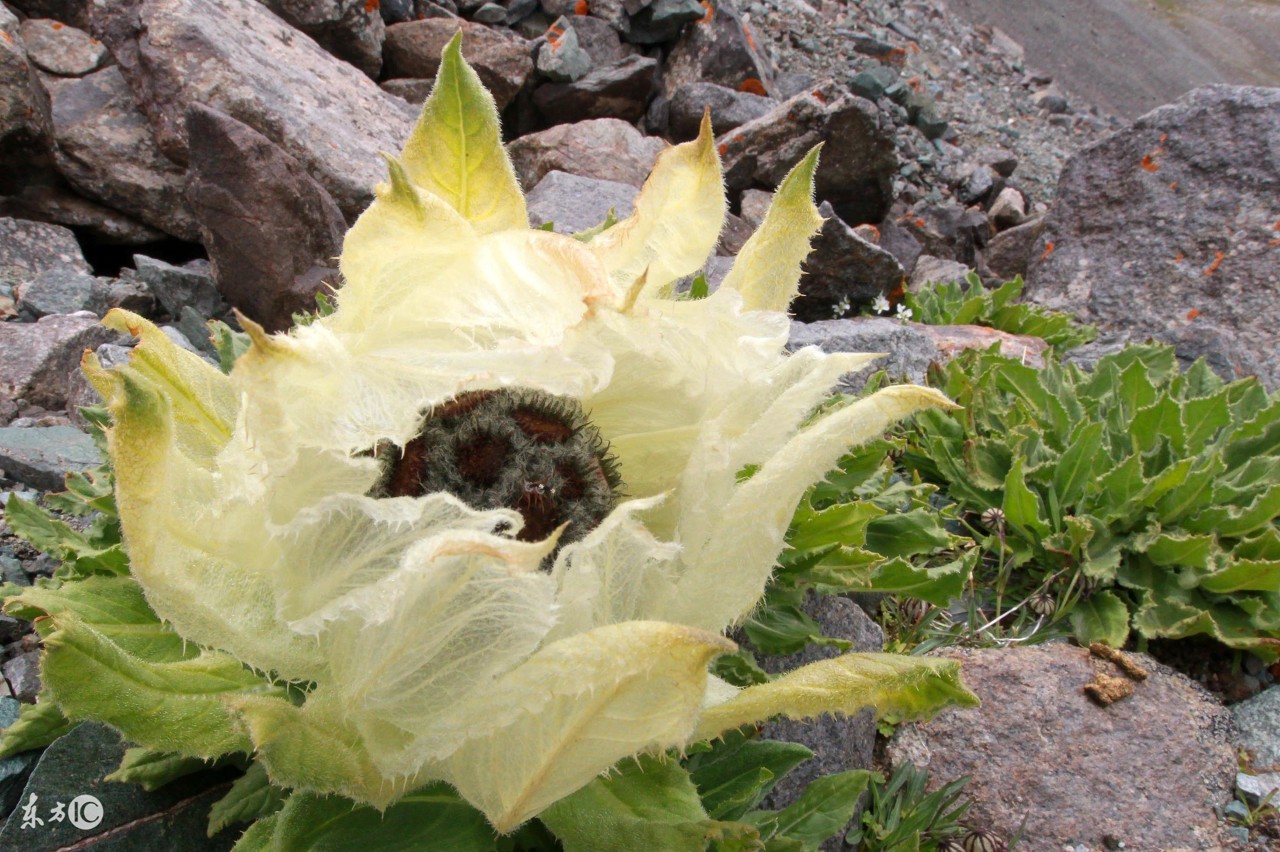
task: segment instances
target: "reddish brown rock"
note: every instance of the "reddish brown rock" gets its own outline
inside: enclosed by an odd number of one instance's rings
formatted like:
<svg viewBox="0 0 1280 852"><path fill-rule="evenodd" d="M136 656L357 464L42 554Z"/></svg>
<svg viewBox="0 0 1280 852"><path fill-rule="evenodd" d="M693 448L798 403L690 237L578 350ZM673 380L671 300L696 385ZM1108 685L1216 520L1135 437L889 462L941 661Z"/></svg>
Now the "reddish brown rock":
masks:
<svg viewBox="0 0 1280 852"><path fill-rule="evenodd" d="M351 221L372 201L372 189L386 174L378 152L399 152L418 111L380 88L359 70L331 55L254 0L115 0L93 6L93 33L110 48L150 123L153 136L166 156L183 165L187 160L186 108L195 102L213 107L264 134L298 160L325 188Z"/></svg>
<svg viewBox="0 0 1280 852"><path fill-rule="evenodd" d="M218 289L230 304L273 332L289 328L293 312L314 310L316 295L336 274L331 261L339 254L346 222L334 201L301 163L253 129L220 112L194 104L186 119L192 131L187 196L202 229Z"/></svg>
<svg viewBox="0 0 1280 852"><path fill-rule="evenodd" d="M460 29L463 33L463 54L494 97L499 107L505 107L524 86L534 69L528 41L512 32L465 21L445 18L434 18L397 24L388 28L384 52L387 74L392 77L432 78L436 76L444 47Z"/></svg>
<svg viewBox="0 0 1280 852"><path fill-rule="evenodd" d="M762 95L771 94L774 71L772 64L760 48L752 32L730 0L715 0L708 4L705 17L687 27L668 55L663 78L663 94L670 98L683 85L698 82L711 82L733 89Z"/></svg>
<svg viewBox="0 0 1280 852"><path fill-rule="evenodd" d="M1043 354L1049 346L1042 338L1029 335L1019 335L977 325L933 325L917 324L918 328L932 339L939 352L941 362L950 361L966 350L973 349L985 350L998 343L1003 356L1020 360L1024 364L1038 369L1044 366Z"/></svg>
<svg viewBox="0 0 1280 852"><path fill-rule="evenodd" d="M0 397L25 400L27 404L54 410L62 409L73 386L73 377L78 375L81 356L85 348L92 349L115 338L115 333L100 324L95 316L87 313L47 316L34 323L0 322Z"/></svg>
<svg viewBox="0 0 1280 852"><path fill-rule="evenodd" d="M888 751L892 763L907 761L929 769L932 788L964 775L973 776L965 791L974 798L967 822L1010 837L1023 828L1019 848L1051 850L1082 844L1089 848L1168 849L1220 848L1218 809L1232 800L1236 764L1230 713L1194 682L1143 655L1134 655L1151 676L1137 685L1133 695L1104 708L1091 701L1083 691L1098 670L1119 677L1114 664L1091 658L1088 651L1064 643L1043 646L949 651L962 662L964 682L983 700L981 708L945 711L929 722L900 727Z"/></svg>
<svg viewBox="0 0 1280 852"><path fill-rule="evenodd" d="M697 136L704 110L710 110L712 125L717 133L723 134L766 114L777 105L769 98L746 92L740 92L712 83L693 83L684 85L672 96L669 109L669 131L673 141L687 141Z"/></svg>
<svg viewBox="0 0 1280 852"><path fill-rule="evenodd" d="M893 255L868 240L839 218L828 203L824 202L818 209L825 220L806 262L800 284L800 297L792 304L792 314L799 320L809 322L842 317L852 307L864 305L902 285L905 274Z"/></svg>
<svg viewBox="0 0 1280 852"><path fill-rule="evenodd" d="M602 118L560 125L516 139L506 147L523 187L530 190L550 171L557 170L577 175L621 182L640 187L666 144L661 138L644 136L629 123L613 118Z"/></svg>
<svg viewBox="0 0 1280 852"><path fill-rule="evenodd" d="M199 240L199 231L183 197L185 169L163 155L152 136L151 128L119 68L113 65L81 78L50 80L48 86L52 97L56 163L63 177L82 195L127 214L148 225L185 240Z"/></svg>
<svg viewBox="0 0 1280 852"><path fill-rule="evenodd" d="M385 26L377 4L364 0L261 0L268 8L309 36L331 54L350 63L372 78L377 79L381 68Z"/></svg>
<svg viewBox="0 0 1280 852"><path fill-rule="evenodd" d="M0 195L19 191L41 173L47 173L51 166L49 150L52 135L49 99L26 52L16 15L0 4L0 80L0 164Z"/></svg>

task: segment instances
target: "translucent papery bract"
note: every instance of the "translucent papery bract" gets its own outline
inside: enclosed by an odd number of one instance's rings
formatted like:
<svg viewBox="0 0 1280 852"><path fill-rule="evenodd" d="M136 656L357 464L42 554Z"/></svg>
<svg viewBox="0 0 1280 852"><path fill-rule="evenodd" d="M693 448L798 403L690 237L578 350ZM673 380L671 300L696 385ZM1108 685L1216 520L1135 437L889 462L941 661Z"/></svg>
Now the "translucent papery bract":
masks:
<svg viewBox="0 0 1280 852"><path fill-rule="evenodd" d="M230 652L259 670L281 672L285 677L312 678L324 672L324 663L314 643L293 634L278 618L264 571L277 554L258 507L225 499L216 470L216 459L230 437L236 417L235 395L225 377L197 356L178 349L159 329L139 317L117 309L104 322L142 337L127 367L105 371L91 355L85 358L86 375L106 400L114 422L108 436L115 468L117 498L134 576L139 580L153 609L190 641Z"/></svg>

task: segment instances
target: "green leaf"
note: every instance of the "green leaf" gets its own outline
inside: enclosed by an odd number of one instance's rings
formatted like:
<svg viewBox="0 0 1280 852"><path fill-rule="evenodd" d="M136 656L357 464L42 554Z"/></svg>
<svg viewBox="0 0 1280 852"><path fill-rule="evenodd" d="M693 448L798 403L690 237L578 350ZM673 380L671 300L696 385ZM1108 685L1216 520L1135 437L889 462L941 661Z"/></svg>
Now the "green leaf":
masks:
<svg viewBox="0 0 1280 852"><path fill-rule="evenodd" d="M1206 533L1213 532L1222 537L1243 537L1256 532L1271 524L1280 512L1280 482L1273 485L1246 507L1234 506L1216 506L1204 509L1184 521L1183 526L1192 531Z"/></svg>
<svg viewBox="0 0 1280 852"><path fill-rule="evenodd" d="M1014 460L1004 484L1004 498L1002 507L1007 524L1015 529L1025 537L1034 540L1049 535L1051 530L1044 517L1044 513L1038 495L1027 486L1024 469L1024 460L1020 456Z"/></svg>
<svg viewBox="0 0 1280 852"><path fill-rule="evenodd" d="M104 780L126 783L137 783L149 792L153 791L178 778L211 768L211 764L204 760L166 752L159 752L144 748L128 748L118 769L106 776Z"/></svg>
<svg viewBox="0 0 1280 852"><path fill-rule="evenodd" d="M952 538L941 525L936 511L916 509L906 512L888 514L873 520L867 525L866 548L888 557L905 557L923 554L929 554L952 545Z"/></svg>
<svg viewBox="0 0 1280 852"><path fill-rule="evenodd" d="M814 755L809 749L796 743L757 739L741 731L730 731L722 738L699 751L694 747L684 763L708 813L713 819L736 820L760 802L784 775Z"/></svg>
<svg viewBox="0 0 1280 852"><path fill-rule="evenodd" d="M6 602L5 613L34 622L44 632L54 631L62 616L73 616L127 653L153 663L161 663L194 658L200 651L159 620L147 604L140 585L130 577L97 577L64 584L60 588L31 587Z"/></svg>
<svg viewBox="0 0 1280 852"><path fill-rule="evenodd" d="M771 829L770 837L779 836L799 841L808 847L816 849L823 842L841 832L853 817L860 796L866 789L872 774L869 770L852 770L821 777L811 782L797 801L783 810L776 812L757 811L747 815L746 819L766 830Z"/></svg>
<svg viewBox="0 0 1280 852"><path fill-rule="evenodd" d="M742 687L770 681L770 675L758 665L753 654L745 649L741 649L735 653L722 655L715 660L710 669L711 673L723 679L736 686Z"/></svg>
<svg viewBox="0 0 1280 852"><path fill-rule="evenodd" d="M4 759L23 752L44 747L75 727L77 723L69 721L54 702L47 700L41 700L34 704L22 704L18 719L4 730L3 738L0 742L0 759Z"/></svg>
<svg viewBox="0 0 1280 852"><path fill-rule="evenodd" d="M259 820L278 811L288 795L284 790L271 784L263 764L255 761L248 768L244 775L235 781L226 795L212 806L209 813L208 837L212 837L230 825Z"/></svg>
<svg viewBox="0 0 1280 852"><path fill-rule="evenodd" d="M1102 427L1099 422L1083 423L1074 433L1067 449L1059 459L1053 475L1054 489L1062 506L1066 507L1078 505L1094 479L1102 458Z"/></svg>
<svg viewBox="0 0 1280 852"><path fill-rule="evenodd" d="M687 771L676 762L642 754L634 761L625 761L610 775L600 778L545 810L539 818L562 842L566 852L595 852L606 848L615 852L650 852L654 850L703 850L713 842L743 843L756 839L756 831L747 825L710 819L702 806L697 789Z"/></svg>
<svg viewBox="0 0 1280 852"><path fill-rule="evenodd" d="M957 661L920 657L907 657L890 654L858 653L815 662L794 670L770 682L748 687L726 702L704 710L693 738L697 740L714 738L725 731L780 715L793 719L805 719L828 713L851 715L867 707L874 707L878 714L904 719L929 716L948 704L975 706L979 699L961 683Z"/></svg>
<svg viewBox="0 0 1280 852"><path fill-rule="evenodd" d="M748 638L756 649L765 654L778 655L795 653L810 644L819 645L828 645L847 650L853 645L846 640L828 638L823 635L821 626L796 605L774 605L766 606L746 621L743 628Z"/></svg>
<svg viewBox="0 0 1280 852"><path fill-rule="evenodd" d="M864 541L868 523L885 514L885 510L867 502L857 502L840 503L825 509L816 511L803 505L798 509L787 542L796 550L813 550L833 545L859 545Z"/></svg>
<svg viewBox="0 0 1280 852"><path fill-rule="evenodd" d="M1110 590L1102 590L1093 594L1090 598L1078 602L1072 610L1070 616L1074 632L1081 643L1087 645L1096 642L1103 642L1115 648L1121 648L1127 639L1129 631L1129 613L1125 603Z"/></svg>
<svg viewBox="0 0 1280 852"><path fill-rule="evenodd" d="M80 531L59 520L33 503L14 496L7 502L5 518L13 532L26 540L39 550L57 556L68 568L59 569L58 576L61 580L96 574L116 575L128 573L128 561L121 545L118 522L112 517L104 516L96 518L85 531Z"/></svg>
<svg viewBox="0 0 1280 852"><path fill-rule="evenodd" d="M865 587L868 591L889 593L894 595L918 598L939 606L944 606L961 594L981 552L974 548L963 556L935 565L917 565L905 559L893 559L877 564L868 576Z"/></svg>
<svg viewBox="0 0 1280 852"><path fill-rule="evenodd" d="M250 752L249 738L234 725L224 700L235 694L284 694L228 654L206 651L193 658L160 663L149 662L128 652L74 615L59 615L57 628L46 635L41 670L47 692L69 718L90 718L113 726L132 742L159 751L169 751L193 757L210 758L233 752Z"/></svg>
<svg viewBox="0 0 1280 852"><path fill-rule="evenodd" d="M245 353L251 347L251 341L248 334L234 330L224 322L217 320L210 320L207 324L210 330L211 339L219 360L219 368L225 375L230 373L239 357Z"/></svg>
<svg viewBox="0 0 1280 852"><path fill-rule="evenodd" d="M482 814L470 806L446 785L437 783L407 795L382 812L337 796L326 797L297 791L287 799L281 809L271 817L269 847L276 852L347 852L388 852L427 848L435 852L489 852L494 848L495 836Z"/></svg>

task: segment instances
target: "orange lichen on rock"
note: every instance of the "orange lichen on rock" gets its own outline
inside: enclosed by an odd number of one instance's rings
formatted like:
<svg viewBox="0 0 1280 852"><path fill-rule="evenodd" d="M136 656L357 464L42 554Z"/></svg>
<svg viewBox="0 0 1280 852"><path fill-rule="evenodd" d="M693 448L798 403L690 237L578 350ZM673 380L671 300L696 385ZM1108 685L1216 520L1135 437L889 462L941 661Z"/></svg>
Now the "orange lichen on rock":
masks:
<svg viewBox="0 0 1280 852"><path fill-rule="evenodd" d="M1141 167L1148 172L1154 172L1159 170L1160 166L1155 160L1153 155L1159 151L1157 148L1157 152L1154 152L1144 155L1141 161Z"/></svg>
<svg viewBox="0 0 1280 852"><path fill-rule="evenodd" d="M1055 243L1052 241L1046 241L1044 250L1039 260L1043 260L1050 256L1055 248Z"/></svg>
<svg viewBox="0 0 1280 852"><path fill-rule="evenodd" d="M1201 310L1192 308L1186 315L1186 320L1193 320L1197 318L1201 315Z"/></svg>
<svg viewBox="0 0 1280 852"><path fill-rule="evenodd" d="M699 19L698 24L708 24L714 17L715 9L709 0L700 0L700 5L707 11L703 18Z"/></svg>
<svg viewBox="0 0 1280 852"><path fill-rule="evenodd" d="M761 80L753 77L745 79L738 87L738 91L763 96L767 96L766 90Z"/></svg>
<svg viewBox="0 0 1280 852"><path fill-rule="evenodd" d="M1218 268L1225 256L1222 251L1217 251L1215 254L1215 258L1211 265L1203 271L1203 275L1212 275Z"/></svg>
<svg viewBox="0 0 1280 852"><path fill-rule="evenodd" d="M372 14L379 11L380 7L380 0L366 0L364 7L364 11L368 14Z"/></svg>
<svg viewBox="0 0 1280 852"><path fill-rule="evenodd" d="M590 9L588 0L577 0L574 7L575 15L583 16L588 15Z"/></svg>
<svg viewBox="0 0 1280 852"><path fill-rule="evenodd" d="M1185 254L1183 252L1179 251L1176 255L1173 260L1174 263L1182 263L1185 258Z"/></svg>

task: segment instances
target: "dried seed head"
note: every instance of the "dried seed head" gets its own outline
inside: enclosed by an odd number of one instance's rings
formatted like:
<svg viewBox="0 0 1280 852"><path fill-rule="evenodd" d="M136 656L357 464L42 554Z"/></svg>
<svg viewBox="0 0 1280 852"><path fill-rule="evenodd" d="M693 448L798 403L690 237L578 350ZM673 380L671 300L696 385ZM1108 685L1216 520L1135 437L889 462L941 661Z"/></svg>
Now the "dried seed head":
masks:
<svg viewBox="0 0 1280 852"><path fill-rule="evenodd" d="M1038 616L1051 616L1056 609L1057 603L1056 598L1049 594L1041 592L1034 595L1029 599L1028 604L1029 609Z"/></svg>
<svg viewBox="0 0 1280 852"><path fill-rule="evenodd" d="M899 601L899 611L904 621L912 625L921 623L930 608L930 604L923 600L916 598L906 598Z"/></svg>
<svg viewBox="0 0 1280 852"><path fill-rule="evenodd" d="M1007 852L1008 846L1000 836L991 831L983 829L977 829L969 832L963 840L962 848L967 852Z"/></svg>
<svg viewBox="0 0 1280 852"><path fill-rule="evenodd" d="M980 517L981 521L989 530L998 531L1002 531L1005 523L1005 514L1001 508L997 507L992 507L985 510Z"/></svg>
<svg viewBox="0 0 1280 852"><path fill-rule="evenodd" d="M529 389L466 392L425 414L417 435L402 449L390 444L378 447L377 456L383 463L383 475L370 493L377 497L417 496L445 490L477 509L510 508L521 513L525 523L516 537L526 541L541 540L565 523L561 545L582 538L610 512L618 500L622 483L606 443L575 401Z"/></svg>

